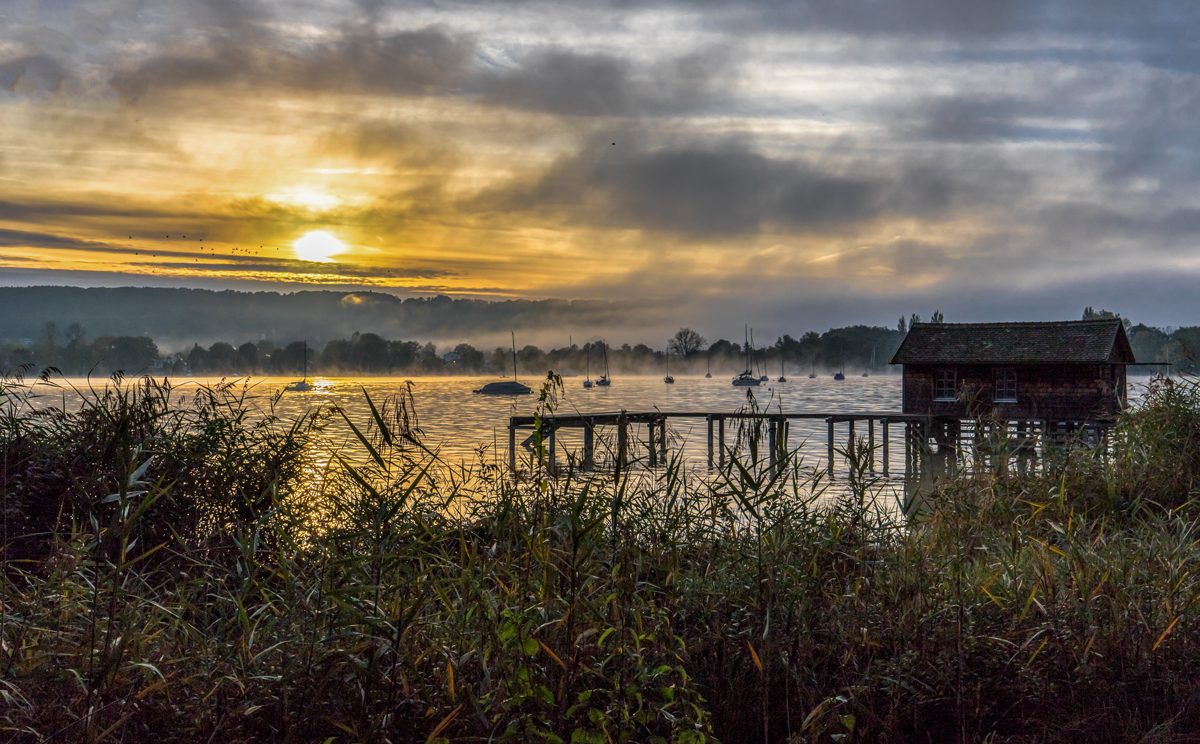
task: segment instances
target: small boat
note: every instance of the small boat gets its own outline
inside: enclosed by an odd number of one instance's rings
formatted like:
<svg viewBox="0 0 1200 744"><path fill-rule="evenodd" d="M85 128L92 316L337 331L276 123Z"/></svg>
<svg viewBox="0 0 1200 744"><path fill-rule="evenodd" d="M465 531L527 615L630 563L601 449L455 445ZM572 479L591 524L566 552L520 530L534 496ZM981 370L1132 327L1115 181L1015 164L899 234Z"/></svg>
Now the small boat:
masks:
<svg viewBox="0 0 1200 744"><path fill-rule="evenodd" d="M585 389L589 389L593 387L593 383L590 379L590 347L587 356L587 376L584 382L583 381L583 386Z"/></svg>
<svg viewBox="0 0 1200 744"><path fill-rule="evenodd" d="M666 374L663 381L667 384L674 384L675 382L674 378L670 375L669 370L669 357L670 355L669 344L665 355L666 367Z"/></svg>
<svg viewBox="0 0 1200 744"><path fill-rule="evenodd" d="M785 374L785 363L783 350L783 346L781 344L780 348L781 366L781 375L776 381L782 383L787 381Z"/></svg>
<svg viewBox="0 0 1200 744"><path fill-rule="evenodd" d="M815 359L812 363L812 371L810 372L809 379L815 379L817 376L815 372Z"/></svg>
<svg viewBox="0 0 1200 744"><path fill-rule="evenodd" d="M873 344L872 355L871 359L867 370L862 374L862 377L869 377L871 372L873 372L875 364L875 356L876 348Z"/></svg>
<svg viewBox="0 0 1200 744"><path fill-rule="evenodd" d="M307 354L307 345L305 340L304 344L303 361L304 372L302 381L297 381L286 386L284 390L287 392L308 392L313 390L314 386L307 382L307 369L308 365Z"/></svg>
<svg viewBox="0 0 1200 744"><path fill-rule="evenodd" d="M710 379L712 378L711 371L711 357L712 356L708 357L708 368L707 372L705 376L706 379Z"/></svg>
<svg viewBox="0 0 1200 744"><path fill-rule="evenodd" d="M732 383L735 386L746 386L744 387L758 386L761 384L761 380L757 377L753 376L753 374L747 371L740 374L733 378Z"/></svg>
<svg viewBox="0 0 1200 744"><path fill-rule="evenodd" d="M602 341L602 346L604 357L604 363L605 371L595 383L596 386L604 387L608 387L612 384L609 375L609 367L607 353L607 347L606 342Z"/></svg>
<svg viewBox="0 0 1200 744"><path fill-rule="evenodd" d="M755 387L761 385L761 379L752 372L752 366L748 333L748 326L747 329L747 336L745 344L746 356L746 367L745 371L739 374L732 379L732 385L739 387Z"/></svg>
<svg viewBox="0 0 1200 744"><path fill-rule="evenodd" d="M531 388L516 381L517 373L517 364L515 348L515 333L512 333L514 378L512 381L500 381L488 383L481 388L473 391L475 394L492 395L522 395L532 393Z"/></svg>
<svg viewBox="0 0 1200 744"><path fill-rule="evenodd" d="M839 349L839 362L840 368L838 372L833 375L833 380L845 380L844 369L844 364L842 360L842 347L840 344Z"/></svg>

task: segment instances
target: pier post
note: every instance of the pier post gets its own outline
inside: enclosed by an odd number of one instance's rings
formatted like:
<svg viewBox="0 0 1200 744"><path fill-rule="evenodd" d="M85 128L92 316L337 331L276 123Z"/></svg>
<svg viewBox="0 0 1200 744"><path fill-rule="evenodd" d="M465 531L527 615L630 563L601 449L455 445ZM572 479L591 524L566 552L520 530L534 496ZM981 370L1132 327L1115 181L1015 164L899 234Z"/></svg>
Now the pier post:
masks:
<svg viewBox="0 0 1200 744"><path fill-rule="evenodd" d="M855 420L851 417L848 421L848 445L846 453L848 464L852 464L857 453L855 426Z"/></svg>
<svg viewBox="0 0 1200 744"><path fill-rule="evenodd" d="M785 418L780 418L780 440L779 445L780 463L786 463L788 452L788 440L790 432L790 422Z"/></svg>
<svg viewBox="0 0 1200 744"><path fill-rule="evenodd" d="M582 469L586 471L594 470L594 431L595 423L594 419L589 419L584 428L583 457Z"/></svg>
<svg viewBox="0 0 1200 744"><path fill-rule="evenodd" d="M719 466L723 468L725 461L725 418L721 416L718 420L718 452Z"/></svg>
<svg viewBox="0 0 1200 744"><path fill-rule="evenodd" d="M660 420L659 429L660 461L665 468L668 462L667 420L665 416Z"/></svg>
<svg viewBox="0 0 1200 744"><path fill-rule="evenodd" d="M516 428L510 423L508 430L509 439L508 442L509 467L511 472L516 472Z"/></svg>
<svg viewBox="0 0 1200 744"><path fill-rule="evenodd" d="M881 425L882 443L882 473L886 478L889 474L889 421L886 416L880 420Z"/></svg>
<svg viewBox="0 0 1200 744"><path fill-rule="evenodd" d="M557 475L556 458L556 427L550 423L548 435L549 457L548 461L549 471L552 476Z"/></svg>
<svg viewBox="0 0 1200 744"><path fill-rule="evenodd" d="M617 424L618 428L617 445L617 465L618 469L625 467L627 463L628 435L628 422L623 412L619 417Z"/></svg>
<svg viewBox="0 0 1200 744"><path fill-rule="evenodd" d="M708 468L712 470L714 463L714 437L713 417L711 413L706 416L707 428L707 460Z"/></svg>
<svg viewBox="0 0 1200 744"><path fill-rule="evenodd" d="M869 469L871 473L875 472L875 422L873 418L868 418L868 425L869 461Z"/></svg>
<svg viewBox="0 0 1200 744"><path fill-rule="evenodd" d="M913 474L912 461L912 455L913 429L914 425L911 421L904 424L904 443L905 465L905 476L908 477Z"/></svg>
<svg viewBox="0 0 1200 744"><path fill-rule="evenodd" d="M827 471L829 476L833 478L834 472L835 441L834 417L826 417L827 429Z"/></svg>
<svg viewBox="0 0 1200 744"><path fill-rule="evenodd" d="M657 448L655 438L655 431L656 425L652 418L647 425L647 429L649 465L650 469L655 469L658 465Z"/></svg>
<svg viewBox="0 0 1200 744"><path fill-rule="evenodd" d="M778 423L774 420L769 420L768 426L769 467L771 471L774 472L778 462L777 443L777 429Z"/></svg>

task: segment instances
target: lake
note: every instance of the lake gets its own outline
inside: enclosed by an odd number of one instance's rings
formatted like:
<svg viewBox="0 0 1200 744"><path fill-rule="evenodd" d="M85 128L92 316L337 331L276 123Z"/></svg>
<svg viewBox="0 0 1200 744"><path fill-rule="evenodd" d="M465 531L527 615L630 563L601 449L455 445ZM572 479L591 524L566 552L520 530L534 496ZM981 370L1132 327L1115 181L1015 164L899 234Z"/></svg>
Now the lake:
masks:
<svg viewBox="0 0 1200 744"><path fill-rule="evenodd" d="M412 377L412 393L427 445L440 447L443 457L452 462L477 460L479 446L486 445L488 459L502 464L506 461L508 417L536 412L539 388L534 379L523 379L535 392L525 396L483 396L471 392L494 378L450 377ZM581 378L567 378L556 409L562 414L632 411L673 411L734 412L747 405L747 388L733 388L728 377L677 377L674 385L665 384L660 377L618 377L608 388L583 389ZM790 379L785 383L770 382L751 389L760 410L791 412L870 411L900 410L900 375L849 378L838 382L827 376ZM314 378L314 390L307 393L284 393L279 409L285 418L310 406L335 404L344 408L357 423L366 423L371 417L363 395L364 388L376 403L404 389L404 378ZM687 464L703 466L707 459L706 422L702 419L674 419L670 421L671 449L682 452ZM792 421L788 445L800 448L807 461L824 460L826 429L822 421ZM900 426L893 427L892 472L903 472L904 457ZM559 446L571 449L582 445L580 431L560 431ZM273 392L291 381L271 378L255 381L260 388ZM845 446L845 425L838 426L839 447Z"/></svg>
<svg viewBox="0 0 1200 744"><path fill-rule="evenodd" d="M538 380L523 378L535 393L523 396L482 396L471 392L494 378L460 377L418 377L409 379L425 443L452 463L478 461L482 446L487 462L506 462L508 417L535 412L538 402ZM664 384L661 377L617 377L609 388L582 388L582 377L565 378L557 409L561 413L613 413L621 411L663 411L734 412L748 405L747 388L733 388L728 377L677 377L675 385ZM901 376L879 375L866 378L854 376L839 382L828 376L791 378L785 383L768 382L751 389L760 410L785 413L873 411L900 411ZM404 389L407 378L316 378L311 393L284 392L278 410L285 420L315 406L339 405L362 427L371 419L364 389L378 405ZM682 453L688 466L704 467L707 457L706 422L702 419L671 419L670 426L671 450ZM789 448L798 449L806 464L818 466L825 461L826 426L822 421L793 420L790 425ZM890 464L893 475L904 473L903 425L893 425ZM332 426L314 446L327 451L352 442L352 436L346 427ZM75 396L39 383L37 405L71 405ZM294 380L287 378L255 378L249 381L256 395L270 396ZM582 436L578 430L563 430L558 438L560 448L580 448ZM191 385L218 383L219 379L176 378L172 381L182 393ZM838 425L836 447L846 447L847 426ZM1133 400L1148 378L1131 380L1130 395ZM65 380L72 385L87 385L85 380ZM866 436L866 425L859 425L858 436ZM644 431L634 431L635 438L644 438ZM733 434L729 431L726 442L732 444Z"/></svg>

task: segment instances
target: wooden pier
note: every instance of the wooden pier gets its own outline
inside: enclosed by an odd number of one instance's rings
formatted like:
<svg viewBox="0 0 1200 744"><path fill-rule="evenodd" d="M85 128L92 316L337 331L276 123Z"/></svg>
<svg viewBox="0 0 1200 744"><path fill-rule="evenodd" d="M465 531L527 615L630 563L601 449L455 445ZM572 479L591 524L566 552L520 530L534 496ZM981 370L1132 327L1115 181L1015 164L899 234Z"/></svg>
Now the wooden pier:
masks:
<svg viewBox="0 0 1200 744"><path fill-rule="evenodd" d="M551 414L541 417L542 440L547 450L547 463L552 473L557 469L558 447L556 432L561 429L582 429L583 443L579 466L584 470L596 469L596 438L603 429L615 429L614 465L622 469L630 464L630 426L643 425L647 428L647 465L653 469L668 461L667 423L672 419L707 421L707 465L711 468L725 465L727 422L765 424L769 467L774 468L787 457L790 423L794 421L823 421L826 425L826 470L831 477L835 474L837 425L846 425L847 442L867 444L869 471L876 472L876 456L883 476L889 476L893 425L902 425L906 475L927 460L935 465L972 458L977 464L985 460L998 462L994 467L1005 468L1009 457L1016 456L1020 468L1051 446L1079 440L1091 446L1106 445L1112 419L1090 420L1020 419L985 422L890 411L769 413L720 413L685 411L617 412L580 414ZM533 415L510 416L508 431L508 468L517 471L517 445L531 446L538 419ZM529 437L518 443L517 431L530 431Z"/></svg>
<svg viewBox="0 0 1200 744"><path fill-rule="evenodd" d="M723 466L726 453L726 422L760 422L766 425L770 467L783 460L788 450L789 423L796 420L825 421L827 428L827 468L830 474L834 473L836 425L847 424L849 441L856 441L856 425L866 423L868 449L872 453L870 467L874 471L877 431L881 442L881 465L883 474L888 476L892 425L905 424L907 436L917 430L924 431L929 420L928 416L893 412L785 413L725 413L661 411L645 412L617 412L562 415L552 414L541 418L542 440L546 444L549 467L554 470L557 459L556 432L560 429L583 429L582 469L591 470L596 466L595 447L597 432L604 427L616 427L615 463L619 468L629 465L629 427L634 424L647 426L648 465L653 468L667 461L667 422L671 419L704 419L707 424L708 467ZM535 415L511 416L509 423L509 468L515 471L517 466L517 431L533 431L538 424ZM529 445L532 436L519 444Z"/></svg>

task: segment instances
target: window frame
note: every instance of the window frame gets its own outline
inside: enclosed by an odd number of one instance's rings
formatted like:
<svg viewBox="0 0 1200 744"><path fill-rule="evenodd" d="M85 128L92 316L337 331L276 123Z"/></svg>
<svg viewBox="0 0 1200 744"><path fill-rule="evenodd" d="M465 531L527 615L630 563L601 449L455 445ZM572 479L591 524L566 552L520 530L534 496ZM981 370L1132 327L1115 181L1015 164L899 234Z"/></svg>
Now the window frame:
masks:
<svg viewBox="0 0 1200 744"><path fill-rule="evenodd" d="M934 393L933 400L936 402L957 402L957 377L956 368L950 367L943 367L935 369L934 378ZM946 396L946 392L947 382L949 389L949 397Z"/></svg>
<svg viewBox="0 0 1200 744"><path fill-rule="evenodd" d="M1000 403L1018 403L1018 379L1015 368L1007 367L994 369L993 384L993 402ZM1010 391L1012 395L1001 395Z"/></svg>

